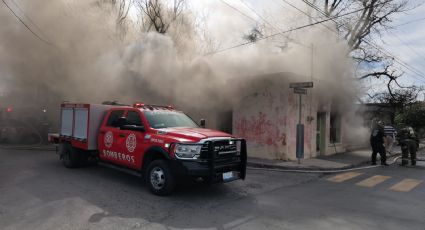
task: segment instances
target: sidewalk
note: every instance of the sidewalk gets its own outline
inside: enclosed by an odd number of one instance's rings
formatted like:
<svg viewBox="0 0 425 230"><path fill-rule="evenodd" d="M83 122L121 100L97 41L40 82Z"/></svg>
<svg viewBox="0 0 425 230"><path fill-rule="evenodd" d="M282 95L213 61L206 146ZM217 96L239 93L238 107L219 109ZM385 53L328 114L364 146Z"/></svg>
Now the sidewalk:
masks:
<svg viewBox="0 0 425 230"><path fill-rule="evenodd" d="M265 159L256 158L248 157L248 161L247 165L253 167L283 169L310 170L330 170L347 169L370 163L371 153L371 147L366 147L361 149L346 151L348 152L334 154L329 156L322 156L315 158L306 159L302 159L300 164L296 161L269 160ZM390 161L392 157L397 156L401 154L400 146L394 146L392 152L392 153L389 157L387 154L387 158L389 158L388 163L392 163ZM419 149L425 148L425 140L422 138ZM379 153L378 158L379 160Z"/></svg>
<svg viewBox="0 0 425 230"><path fill-rule="evenodd" d="M334 155L322 157L306 159L302 159L300 164L296 161L267 160L267 159L254 158L248 157L248 161L247 165L253 167L269 168L282 169L289 169L326 170L345 169L358 166L370 162L370 157L371 151L368 149L360 149L362 150L357 150L343 153L339 153Z"/></svg>

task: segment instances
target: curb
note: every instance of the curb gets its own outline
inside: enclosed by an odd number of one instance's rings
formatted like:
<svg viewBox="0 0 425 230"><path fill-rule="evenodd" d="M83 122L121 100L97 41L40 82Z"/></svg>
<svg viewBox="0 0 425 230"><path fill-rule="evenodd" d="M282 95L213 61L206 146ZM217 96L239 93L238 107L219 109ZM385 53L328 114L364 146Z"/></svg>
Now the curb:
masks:
<svg viewBox="0 0 425 230"><path fill-rule="evenodd" d="M320 171L339 170L344 170L353 168L367 163L370 161L366 161L356 164L352 164L342 167L327 167L329 168L312 166L310 167L296 167L284 166L269 164L258 163L252 162L247 162L247 166L249 167L264 168L273 169L292 170L311 170Z"/></svg>
<svg viewBox="0 0 425 230"><path fill-rule="evenodd" d="M247 164L248 167L265 168L273 169L292 170L311 170L322 171L337 170L341 170L352 169L359 166L370 163L369 159L354 164L350 164L346 166L342 167L326 167L328 168L315 166L305 167L300 167L282 166L273 164L269 164L253 162L248 161ZM394 158L401 155L401 153L395 153L390 155L386 158L389 159Z"/></svg>
<svg viewBox="0 0 425 230"><path fill-rule="evenodd" d="M0 149L11 150L30 150L47 151L56 151L56 149L54 146L50 145L0 145Z"/></svg>

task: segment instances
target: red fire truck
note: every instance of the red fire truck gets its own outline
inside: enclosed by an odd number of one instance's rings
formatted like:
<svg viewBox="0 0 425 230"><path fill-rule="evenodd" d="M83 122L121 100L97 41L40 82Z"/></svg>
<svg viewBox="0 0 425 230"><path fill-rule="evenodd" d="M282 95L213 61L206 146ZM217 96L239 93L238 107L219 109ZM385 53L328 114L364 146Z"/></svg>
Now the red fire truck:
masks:
<svg viewBox="0 0 425 230"><path fill-rule="evenodd" d="M172 192L178 179L191 177L211 183L232 181L238 179L245 179L247 154L245 140L236 138L229 134L214 130L202 128L195 123L190 117L170 106L160 106L137 103L132 106L65 103L61 105L60 134L49 134L49 140L59 144L58 152L65 167L72 168L83 166L92 161L114 166L141 173L153 193L159 195L166 195Z"/></svg>

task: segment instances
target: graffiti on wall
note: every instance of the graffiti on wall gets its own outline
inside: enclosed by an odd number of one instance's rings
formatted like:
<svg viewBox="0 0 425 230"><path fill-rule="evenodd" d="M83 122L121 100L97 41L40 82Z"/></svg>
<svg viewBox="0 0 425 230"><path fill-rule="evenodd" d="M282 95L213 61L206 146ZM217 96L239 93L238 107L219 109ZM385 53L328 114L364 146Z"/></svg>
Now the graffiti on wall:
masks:
<svg viewBox="0 0 425 230"><path fill-rule="evenodd" d="M249 118L242 116L235 119L234 127L237 134L245 138L249 141L257 144L258 145L267 145L277 147L286 145L286 134L279 129L282 128L286 125L286 117L275 120L270 119L265 113L259 112L256 116L252 116Z"/></svg>

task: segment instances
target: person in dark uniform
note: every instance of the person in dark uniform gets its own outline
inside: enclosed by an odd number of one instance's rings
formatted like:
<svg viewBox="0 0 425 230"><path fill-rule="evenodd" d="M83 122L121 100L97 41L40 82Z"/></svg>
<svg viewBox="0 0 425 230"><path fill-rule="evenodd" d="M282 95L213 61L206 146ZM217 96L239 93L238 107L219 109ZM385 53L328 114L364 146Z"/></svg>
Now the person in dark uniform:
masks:
<svg viewBox="0 0 425 230"><path fill-rule="evenodd" d="M370 142L372 149L372 155L371 157L372 165L376 165L376 161L377 153L379 153L381 158L381 165L389 166L386 162L386 153L384 145L384 136L385 138L384 131L384 124L382 121L378 121L374 128L373 127L372 132L370 138Z"/></svg>
<svg viewBox="0 0 425 230"><path fill-rule="evenodd" d="M408 165L409 159L409 152L410 154L411 165L414 166L416 165L416 153L417 149L419 146L419 140L414 131L412 127L406 127L402 128L399 132L400 133L397 138L402 151L402 161L401 165L404 166Z"/></svg>

